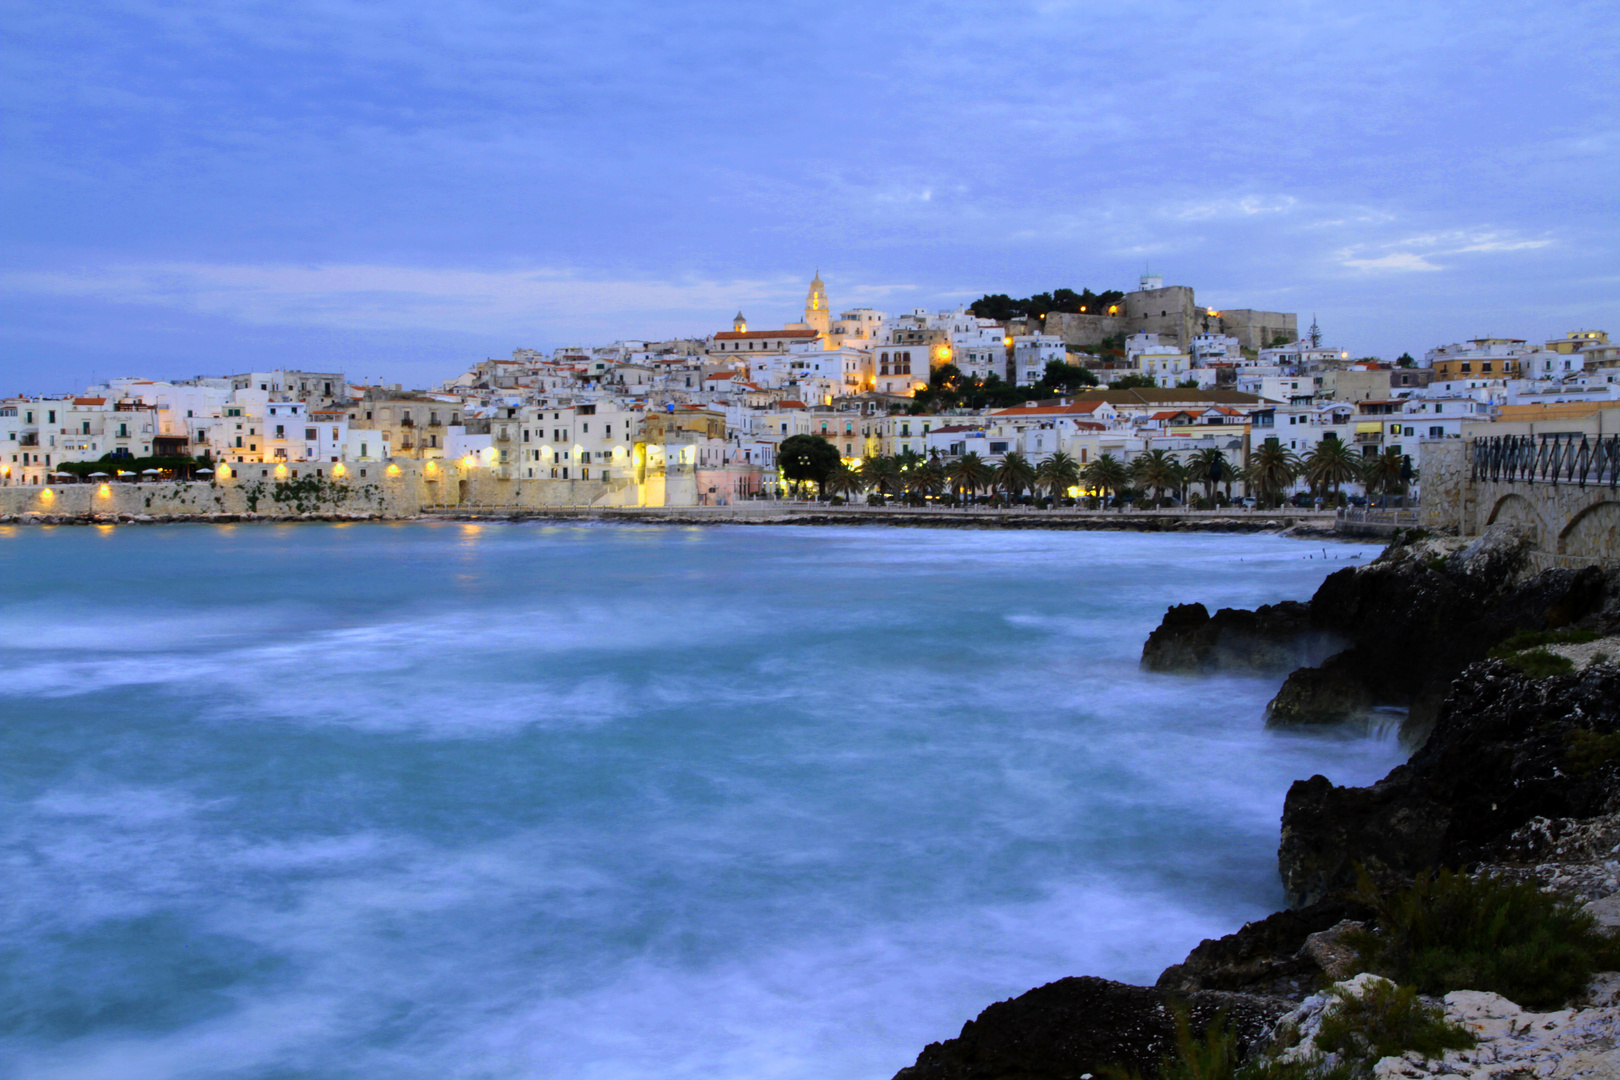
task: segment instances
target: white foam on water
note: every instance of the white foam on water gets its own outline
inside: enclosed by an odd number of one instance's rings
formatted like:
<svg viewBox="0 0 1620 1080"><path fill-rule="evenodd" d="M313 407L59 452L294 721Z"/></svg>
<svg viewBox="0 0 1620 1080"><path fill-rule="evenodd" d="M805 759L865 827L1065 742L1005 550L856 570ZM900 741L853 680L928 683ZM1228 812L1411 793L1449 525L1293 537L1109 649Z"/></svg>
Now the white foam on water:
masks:
<svg viewBox="0 0 1620 1080"><path fill-rule="evenodd" d="M38 597L0 611L0 655L13 675L1 691L0 945L14 958L0 994L0 1077L217 1078L884 1078L993 1001L1072 973L1147 981L1197 943L1276 907L1275 828L1287 782L1322 770L1342 784L1370 781L1399 757L1391 742L1264 732L1259 713L1280 679L1148 676L1136 669L1142 640L1171 601L1248 605L1307 594L1336 565L1301 561L1304 546L1277 538L863 530L308 529L297 536L237 529L216 567L206 530L173 533L150 550L198 570L184 581L129 575L65 607L50 648L9 641L43 620ZM152 613L171 646L127 645L110 631L129 609ZM119 564L135 567L154 540L131 530Z"/></svg>

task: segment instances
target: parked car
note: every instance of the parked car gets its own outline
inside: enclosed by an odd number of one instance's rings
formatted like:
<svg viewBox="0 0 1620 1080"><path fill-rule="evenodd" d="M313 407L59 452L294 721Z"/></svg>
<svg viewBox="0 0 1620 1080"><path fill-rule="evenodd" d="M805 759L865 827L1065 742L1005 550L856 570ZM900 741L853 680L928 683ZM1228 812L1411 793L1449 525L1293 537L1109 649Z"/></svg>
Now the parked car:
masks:
<svg viewBox="0 0 1620 1080"><path fill-rule="evenodd" d="M1258 499L1253 496L1246 496L1237 501L1237 504L1245 508L1256 508L1258 505Z"/></svg>

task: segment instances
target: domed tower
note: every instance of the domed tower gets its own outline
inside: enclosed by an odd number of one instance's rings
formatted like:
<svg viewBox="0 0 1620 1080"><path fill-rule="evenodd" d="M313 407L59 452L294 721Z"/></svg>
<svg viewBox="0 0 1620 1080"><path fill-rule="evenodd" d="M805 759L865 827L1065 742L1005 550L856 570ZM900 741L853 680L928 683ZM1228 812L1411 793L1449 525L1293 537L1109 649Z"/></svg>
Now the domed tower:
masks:
<svg viewBox="0 0 1620 1080"><path fill-rule="evenodd" d="M818 271L810 286L806 302L804 323L809 328L817 331L824 336L830 333L830 318L825 287Z"/></svg>
<svg viewBox="0 0 1620 1080"><path fill-rule="evenodd" d="M747 325L744 315L739 311L734 319L733 326L734 332L742 333L747 331Z"/></svg>

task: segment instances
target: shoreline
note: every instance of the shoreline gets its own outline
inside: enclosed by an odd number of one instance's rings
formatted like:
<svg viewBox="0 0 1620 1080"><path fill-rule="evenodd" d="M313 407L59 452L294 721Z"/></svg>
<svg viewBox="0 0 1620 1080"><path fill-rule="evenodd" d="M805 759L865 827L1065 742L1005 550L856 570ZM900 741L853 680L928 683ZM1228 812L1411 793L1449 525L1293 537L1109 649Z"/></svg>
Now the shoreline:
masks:
<svg viewBox="0 0 1620 1080"><path fill-rule="evenodd" d="M1504 526L1470 542L1438 539L1390 544L1376 561L1333 573L1309 602L1287 601L1249 611L1223 609L1211 617L1201 604L1174 605L1143 647L1145 670L1206 675L1222 672L1290 672L1268 710L1267 727L1330 731L1383 704L1377 694L1357 692L1364 679L1405 700L1407 759L1372 785L1340 788L1321 775L1294 781L1286 795L1279 830L1278 868L1289 906L1200 944L1146 987L1082 975L1062 978L986 1007L954 1036L929 1044L893 1080L1070 1080L1112 1068L1133 1068L1150 1077L1179 1038L1167 1016L1183 1008L1200 1028L1226 1017L1246 1058L1273 1046L1283 1019L1331 999L1323 995L1373 966L1352 935L1380 923L1379 901L1439 867L1528 881L1564 897L1611 928L1620 922L1620 752L1572 769L1568 755L1579 738L1620 738L1620 670L1597 643L1620 639L1620 574L1597 567L1533 571L1528 537ZM1498 643L1524 633L1568 641L1565 671L1544 672L1516 666L1537 637L1504 652ZM1450 653L1426 656L1416 641L1436 639L1430 630L1445 630L1455 641ZM1313 634L1337 634L1343 647L1323 658L1307 646ZM1575 1013L1602 1003L1571 998ZM1471 985L1456 993L1494 998ZM1407 726L1427 712L1435 713L1413 732ZM1278 717L1293 688L1291 716Z"/></svg>
<svg viewBox="0 0 1620 1080"><path fill-rule="evenodd" d="M1366 542L1366 537L1337 531L1333 514L1316 512L1234 514L1217 512L1002 511L892 508L835 508L806 506L787 508L614 508L610 509L498 507L447 508L411 515L358 512L155 514L57 514L38 512L0 515L0 526L83 526L185 524L421 523L439 522L516 524L529 522L662 525L684 527L730 525L781 526L866 526L936 529L940 528L1167 533L1204 532L1247 534L1267 532L1316 539Z"/></svg>

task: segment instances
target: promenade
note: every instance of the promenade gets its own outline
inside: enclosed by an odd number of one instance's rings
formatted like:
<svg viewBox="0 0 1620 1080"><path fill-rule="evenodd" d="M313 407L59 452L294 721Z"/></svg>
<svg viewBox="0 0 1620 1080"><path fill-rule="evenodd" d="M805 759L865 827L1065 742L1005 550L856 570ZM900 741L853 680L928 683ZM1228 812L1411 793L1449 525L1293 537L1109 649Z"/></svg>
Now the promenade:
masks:
<svg viewBox="0 0 1620 1080"><path fill-rule="evenodd" d="M990 507L956 508L848 505L840 506L783 500L751 502L730 505L669 508L635 507L553 507L461 505L423 508L421 518L449 520L532 520L630 522L661 524L880 525L911 527L1045 529L1250 532L1306 526L1325 535L1333 531L1336 517L1332 510L1262 510L1232 509L1205 511L1180 509L1138 510L1037 509L1026 507Z"/></svg>

